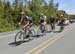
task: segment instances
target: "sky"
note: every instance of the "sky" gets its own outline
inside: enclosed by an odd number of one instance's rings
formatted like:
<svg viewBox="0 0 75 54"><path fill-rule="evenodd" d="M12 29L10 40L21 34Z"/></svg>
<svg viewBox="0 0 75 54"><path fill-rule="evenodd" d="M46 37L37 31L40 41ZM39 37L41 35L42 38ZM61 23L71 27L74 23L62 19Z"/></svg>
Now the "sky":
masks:
<svg viewBox="0 0 75 54"><path fill-rule="evenodd" d="M58 10L63 10L67 12L65 13L71 14L75 14L75 4L74 6L75 0L54 0L54 4L55 3L59 2L59 5ZM10 0L8 1L13 2L15 0ZM51 0L46 0L47 2L47 3Z"/></svg>
<svg viewBox="0 0 75 54"><path fill-rule="evenodd" d="M71 14L75 14L75 0L54 0L54 4L55 3L59 2L59 8L57 9L61 10L65 10L67 12L65 13Z"/></svg>

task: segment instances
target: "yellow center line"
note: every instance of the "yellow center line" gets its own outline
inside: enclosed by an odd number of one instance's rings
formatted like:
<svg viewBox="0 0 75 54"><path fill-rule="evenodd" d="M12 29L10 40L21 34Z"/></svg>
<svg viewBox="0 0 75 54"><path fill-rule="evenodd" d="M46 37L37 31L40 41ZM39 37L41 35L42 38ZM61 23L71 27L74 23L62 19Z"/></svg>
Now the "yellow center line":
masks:
<svg viewBox="0 0 75 54"><path fill-rule="evenodd" d="M53 39L55 40L49 41L51 42L47 44L42 47L32 54L38 54L46 48L52 44L57 40L61 38L63 36L58 36L60 37Z"/></svg>
<svg viewBox="0 0 75 54"><path fill-rule="evenodd" d="M54 38L54 40L50 41L49 43L41 47L41 48L36 51L33 54L38 54L46 48L62 37L63 37L63 33L66 32L65 30L64 32L60 33L60 36L58 36L58 37ZM68 30L67 30L68 31Z"/></svg>
<svg viewBox="0 0 75 54"><path fill-rule="evenodd" d="M44 42L36 47L35 47L29 51L25 53L28 54L29 54L33 52L41 47L46 44L53 39L57 37L56 36L54 37L53 37Z"/></svg>
<svg viewBox="0 0 75 54"><path fill-rule="evenodd" d="M54 36L41 44L36 47L35 47L29 51L24 54L30 54L34 52L36 52L33 54L36 54L40 53L40 52L51 44L53 43L57 40L62 37L62 36L66 31L66 30L60 33L55 36ZM48 43L49 43L49 44L48 45ZM43 48L43 46L44 46L44 47ZM41 49L41 47L42 47L42 48ZM38 51L37 52L37 50L38 50Z"/></svg>

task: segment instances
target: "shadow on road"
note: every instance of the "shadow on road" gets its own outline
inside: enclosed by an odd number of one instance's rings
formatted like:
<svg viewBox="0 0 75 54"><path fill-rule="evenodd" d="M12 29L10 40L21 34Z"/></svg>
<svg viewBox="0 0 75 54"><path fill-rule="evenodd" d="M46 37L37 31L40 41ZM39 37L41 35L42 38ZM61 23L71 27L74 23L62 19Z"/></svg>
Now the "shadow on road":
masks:
<svg viewBox="0 0 75 54"><path fill-rule="evenodd" d="M15 42L16 41L9 43L9 45L14 46L18 46L22 44L30 41L34 39L27 39L23 41L19 41ZM41 36L39 35L35 35L34 38L39 38Z"/></svg>
<svg viewBox="0 0 75 54"><path fill-rule="evenodd" d="M43 35L35 35L34 38L39 38Z"/></svg>
<svg viewBox="0 0 75 54"><path fill-rule="evenodd" d="M23 43L25 43L30 41L32 40L25 40L23 41L12 42L8 44L10 45L13 46L18 46L22 44ZM59 33L63 31L48 31L45 33L51 33L51 32L55 33ZM34 38L39 38L45 36L43 35L35 35Z"/></svg>
<svg viewBox="0 0 75 54"><path fill-rule="evenodd" d="M45 33L51 33L53 31L48 31Z"/></svg>
<svg viewBox="0 0 75 54"><path fill-rule="evenodd" d="M63 31L61 31L52 31L55 33L59 33Z"/></svg>
<svg viewBox="0 0 75 54"><path fill-rule="evenodd" d="M20 41L9 43L9 45L14 46L18 46L22 44L23 43L29 42L31 40L28 40L24 41Z"/></svg>
<svg viewBox="0 0 75 54"><path fill-rule="evenodd" d="M63 31L47 31L47 33L51 33L51 32L55 33L59 33Z"/></svg>

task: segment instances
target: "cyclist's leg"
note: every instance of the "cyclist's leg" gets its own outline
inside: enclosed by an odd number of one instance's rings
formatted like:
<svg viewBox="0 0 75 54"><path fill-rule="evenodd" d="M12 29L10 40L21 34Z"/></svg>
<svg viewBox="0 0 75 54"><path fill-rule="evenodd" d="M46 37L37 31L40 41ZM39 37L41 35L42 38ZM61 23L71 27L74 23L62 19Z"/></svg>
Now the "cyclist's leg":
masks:
<svg viewBox="0 0 75 54"><path fill-rule="evenodd" d="M28 25L26 29L26 30L28 33L30 29L30 25Z"/></svg>
<svg viewBox="0 0 75 54"><path fill-rule="evenodd" d="M64 21L63 19L60 23L61 23L60 31L61 29L61 32L64 28L64 23L63 25Z"/></svg>
<svg viewBox="0 0 75 54"><path fill-rule="evenodd" d="M52 22L52 31L54 29L53 24Z"/></svg>
<svg viewBox="0 0 75 54"><path fill-rule="evenodd" d="M25 31L28 31L28 28L27 30L28 26L29 25L25 25Z"/></svg>
<svg viewBox="0 0 75 54"><path fill-rule="evenodd" d="M30 23L29 26L29 30L32 30L30 28L32 27L33 23Z"/></svg>
<svg viewBox="0 0 75 54"><path fill-rule="evenodd" d="M47 22L45 20L43 26L44 27L44 31L47 31L47 27L46 26Z"/></svg>
<svg viewBox="0 0 75 54"><path fill-rule="evenodd" d="M29 28L30 28L29 24L26 24L25 27L25 31L28 38Z"/></svg>
<svg viewBox="0 0 75 54"><path fill-rule="evenodd" d="M53 30L55 30L55 23L53 23Z"/></svg>
<svg viewBox="0 0 75 54"><path fill-rule="evenodd" d="M40 28L42 31L43 24L44 23L40 23Z"/></svg>
<svg viewBox="0 0 75 54"><path fill-rule="evenodd" d="M43 34L44 31L44 23L45 22L41 23L41 24L40 28Z"/></svg>
<svg viewBox="0 0 75 54"><path fill-rule="evenodd" d="M43 22L42 26L44 31L45 29L46 25L45 27L46 23L47 22Z"/></svg>
<svg viewBox="0 0 75 54"><path fill-rule="evenodd" d="M53 27L51 22L50 26L51 24L51 30L53 30Z"/></svg>
<svg viewBox="0 0 75 54"><path fill-rule="evenodd" d="M42 35L46 35L47 29L46 25L46 21L44 21L44 34Z"/></svg>
<svg viewBox="0 0 75 54"><path fill-rule="evenodd" d="M41 22L40 24L40 28L42 32L42 34L45 30L45 26L46 22Z"/></svg>

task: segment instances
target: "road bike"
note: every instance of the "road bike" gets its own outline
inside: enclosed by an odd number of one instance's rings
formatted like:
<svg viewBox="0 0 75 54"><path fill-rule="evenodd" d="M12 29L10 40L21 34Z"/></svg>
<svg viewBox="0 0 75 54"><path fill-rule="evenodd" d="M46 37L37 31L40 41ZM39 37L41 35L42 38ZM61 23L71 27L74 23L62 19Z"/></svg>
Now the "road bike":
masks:
<svg viewBox="0 0 75 54"><path fill-rule="evenodd" d="M26 39L32 40L34 38L35 34L35 30L31 28L28 33L27 31L26 33L26 29L23 28L18 32L17 33L15 36L15 43L17 43L19 41L24 41Z"/></svg>
<svg viewBox="0 0 75 54"><path fill-rule="evenodd" d="M43 25L39 26L39 27L37 31L37 35L44 36L42 35L46 35L47 29L47 27Z"/></svg>

